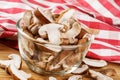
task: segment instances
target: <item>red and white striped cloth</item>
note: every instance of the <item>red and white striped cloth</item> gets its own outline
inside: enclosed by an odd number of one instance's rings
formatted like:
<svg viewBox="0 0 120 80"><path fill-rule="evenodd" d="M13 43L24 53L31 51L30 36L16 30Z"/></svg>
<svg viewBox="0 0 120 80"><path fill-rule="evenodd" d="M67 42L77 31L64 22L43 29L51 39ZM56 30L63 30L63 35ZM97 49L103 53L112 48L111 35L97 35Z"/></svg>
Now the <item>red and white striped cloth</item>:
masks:
<svg viewBox="0 0 120 80"><path fill-rule="evenodd" d="M76 17L83 23L89 27L92 28L99 29L100 31L100 33L99 34L95 36L95 39L90 48L88 54L87 52L87 57L89 57L97 59L102 59L111 62L120 63L120 0L0 0L0 42L4 43L11 47L17 48L17 41L15 37L17 36L16 22L22 17L25 10L31 10L39 6L44 7L42 8L52 9L52 11L58 13L58 12L67 8L73 8L77 10L77 12L75 16Z"/></svg>

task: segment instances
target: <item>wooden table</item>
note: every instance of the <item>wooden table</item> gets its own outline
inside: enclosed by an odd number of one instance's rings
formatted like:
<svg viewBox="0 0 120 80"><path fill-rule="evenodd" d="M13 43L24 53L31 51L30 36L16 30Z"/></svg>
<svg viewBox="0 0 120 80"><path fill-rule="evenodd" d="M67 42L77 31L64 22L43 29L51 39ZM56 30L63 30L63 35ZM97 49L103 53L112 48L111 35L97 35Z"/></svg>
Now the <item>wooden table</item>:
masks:
<svg viewBox="0 0 120 80"><path fill-rule="evenodd" d="M0 43L0 59L8 59L8 55L12 53L19 54L19 51L8 47ZM32 79L30 80L48 80L48 77L50 76L43 76L35 73L30 70L24 62L23 60L22 69L23 70L28 73L31 73L32 75ZM112 68L116 70L117 74L118 75L111 77L115 80L120 80L120 64L108 63L108 66L104 67L105 68ZM5 70L0 68L0 80L13 80L11 76L8 74L7 74ZM71 75L73 74L67 74L69 75L61 76L54 76L59 80L67 80L67 78ZM94 68L96 70L100 70L104 68L98 68L100 69ZM89 80L93 80L91 79L86 79Z"/></svg>

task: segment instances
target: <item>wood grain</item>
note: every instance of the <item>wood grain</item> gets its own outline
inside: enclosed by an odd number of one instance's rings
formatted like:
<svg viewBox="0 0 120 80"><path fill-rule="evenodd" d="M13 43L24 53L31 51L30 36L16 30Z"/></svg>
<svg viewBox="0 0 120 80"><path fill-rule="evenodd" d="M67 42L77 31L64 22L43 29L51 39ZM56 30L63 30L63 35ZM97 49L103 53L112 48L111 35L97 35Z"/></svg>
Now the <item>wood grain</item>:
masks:
<svg viewBox="0 0 120 80"><path fill-rule="evenodd" d="M8 59L8 57L7 56L12 53L19 54L19 51L8 47L0 43L0 59ZM23 60L22 69L23 70L28 73L31 73L32 75L32 76L31 80L48 80L49 75L48 77L48 75L45 76L37 74L30 70L27 66ZM111 68L112 68L116 70L117 74L118 75L111 77L115 80L120 80L120 64L108 63L109 64L105 67L101 68L90 68L95 70L98 71L102 69ZM0 80L13 80L12 76L8 74L7 74L5 70L0 68ZM53 75L59 80L67 80L68 77L72 75L73 74L67 74L69 75L59 76L57 76ZM84 80L91 80L93 79L87 78Z"/></svg>

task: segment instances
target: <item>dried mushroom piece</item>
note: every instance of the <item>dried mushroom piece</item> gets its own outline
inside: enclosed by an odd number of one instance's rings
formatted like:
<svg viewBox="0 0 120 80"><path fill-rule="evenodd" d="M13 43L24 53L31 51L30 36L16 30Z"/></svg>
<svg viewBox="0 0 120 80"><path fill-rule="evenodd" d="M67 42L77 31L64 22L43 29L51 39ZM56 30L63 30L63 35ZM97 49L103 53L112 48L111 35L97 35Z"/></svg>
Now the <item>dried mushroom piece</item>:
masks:
<svg viewBox="0 0 120 80"><path fill-rule="evenodd" d="M21 41L20 44L21 45L23 49L24 49L29 53L26 55L29 55L29 57L34 55L34 53L36 50L35 49L35 45L33 41L31 40L26 39L28 38L21 37ZM29 46L29 47L28 48L28 46Z"/></svg>
<svg viewBox="0 0 120 80"><path fill-rule="evenodd" d="M69 56L65 59L66 66L67 64L70 68L71 67L76 64L80 62L81 62L82 55L83 54L79 52L77 53L74 52Z"/></svg>
<svg viewBox="0 0 120 80"><path fill-rule="evenodd" d="M75 74L82 74L88 71L89 68L88 65L84 64L79 68L78 68L72 72L70 73Z"/></svg>
<svg viewBox="0 0 120 80"><path fill-rule="evenodd" d="M72 53L73 55L73 51L67 50L62 51L61 53L57 54L53 60L53 61L49 67L50 70L56 70L62 67L62 65L67 57L71 55Z"/></svg>
<svg viewBox="0 0 120 80"><path fill-rule="evenodd" d="M38 32L40 36L48 35L48 39L51 44L54 44L59 45L61 42L60 38L61 38L60 34L60 30L58 29L64 28L64 25L53 23L49 23L51 24L46 24L42 26L41 27ZM53 32L53 30L54 30L54 31Z"/></svg>
<svg viewBox="0 0 120 80"><path fill-rule="evenodd" d="M97 60L93 59L85 58L83 60L84 63L90 66L95 67L103 67L107 65L107 62L103 60Z"/></svg>
<svg viewBox="0 0 120 80"><path fill-rule="evenodd" d="M35 11L34 9L34 14L41 24L46 24L50 23L54 21L52 17L52 13L48 10L46 10L46 11L39 7L39 9L38 7Z"/></svg>
<svg viewBox="0 0 120 80"><path fill-rule="evenodd" d="M28 26L32 24L31 23L33 16L32 11L28 10L24 13L22 20L24 21L24 26Z"/></svg>
<svg viewBox="0 0 120 80"><path fill-rule="evenodd" d="M80 33L81 29L80 24L76 22L72 25L74 26L66 32L65 33L61 33L61 38L68 38L70 43L72 43L70 44L76 43L76 36Z"/></svg>
<svg viewBox="0 0 120 80"><path fill-rule="evenodd" d="M80 75L73 75L69 77L68 80L82 80L82 76Z"/></svg>
<svg viewBox="0 0 120 80"><path fill-rule="evenodd" d="M8 70L8 71L12 76L14 80L27 80L31 78L31 74L29 74L25 72L22 70L18 70L18 69L14 64L10 64L7 70Z"/></svg>
<svg viewBox="0 0 120 80"><path fill-rule="evenodd" d="M52 14L53 20L56 21L57 19L60 15L61 14Z"/></svg>
<svg viewBox="0 0 120 80"><path fill-rule="evenodd" d="M31 78L31 74L28 74L21 70L20 70L22 62L21 57L19 55L15 54L10 54L9 56L8 54L8 58L11 60L0 60L0 67L5 68L6 68L6 71L10 74L11 74L14 80L28 80L28 78Z"/></svg>
<svg viewBox="0 0 120 80"><path fill-rule="evenodd" d="M61 24L65 22L63 21L66 21L70 19L73 15L75 12L75 10L73 9L69 9L65 11L61 13L61 14L56 21L57 23L61 23Z"/></svg>
<svg viewBox="0 0 120 80"><path fill-rule="evenodd" d="M102 74L102 73L94 71L95 70L89 70L89 71L91 77L96 79L99 80L114 80L110 77Z"/></svg>
<svg viewBox="0 0 120 80"><path fill-rule="evenodd" d="M31 24L31 25L27 27L30 32L34 35L38 35L38 31L41 26L41 25L37 23L35 23Z"/></svg>
<svg viewBox="0 0 120 80"><path fill-rule="evenodd" d="M5 68L7 68L10 64L14 64L18 70L19 69L21 68L22 61L20 56L16 54L10 54L9 56L8 54L8 58L11 60L0 60L0 67Z"/></svg>

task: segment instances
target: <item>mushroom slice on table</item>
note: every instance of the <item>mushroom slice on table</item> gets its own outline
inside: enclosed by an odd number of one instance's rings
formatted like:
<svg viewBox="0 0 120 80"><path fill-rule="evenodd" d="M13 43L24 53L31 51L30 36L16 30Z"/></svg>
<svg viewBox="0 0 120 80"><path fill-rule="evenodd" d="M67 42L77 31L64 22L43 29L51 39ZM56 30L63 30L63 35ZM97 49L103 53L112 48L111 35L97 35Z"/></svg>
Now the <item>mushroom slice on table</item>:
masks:
<svg viewBox="0 0 120 80"><path fill-rule="evenodd" d="M0 67L5 68L7 68L10 64L14 64L18 70L19 69L20 69L22 62L21 57L19 55L15 54L11 54L7 57L11 60L0 60Z"/></svg>
<svg viewBox="0 0 120 80"><path fill-rule="evenodd" d="M55 77L51 76L50 76L48 80L57 80Z"/></svg>
<svg viewBox="0 0 120 80"><path fill-rule="evenodd" d="M95 70L89 70L89 72L92 78L94 78L98 80L114 80L110 77L102 74L102 73L94 71Z"/></svg>
<svg viewBox="0 0 120 80"><path fill-rule="evenodd" d="M12 76L14 80L29 80L27 79L31 78L31 74L29 74L21 70L16 69L18 68L13 64L10 64L8 68L8 71Z"/></svg>
<svg viewBox="0 0 120 80"><path fill-rule="evenodd" d="M89 69L88 65L84 64L79 68L78 68L71 73L74 74L81 74L85 72Z"/></svg>
<svg viewBox="0 0 120 80"><path fill-rule="evenodd" d="M103 60L98 60L86 58L84 58L83 61L84 63L92 67L103 67L107 65L107 62Z"/></svg>
<svg viewBox="0 0 120 80"><path fill-rule="evenodd" d="M69 77L68 80L82 80L82 76L80 75L73 75Z"/></svg>

